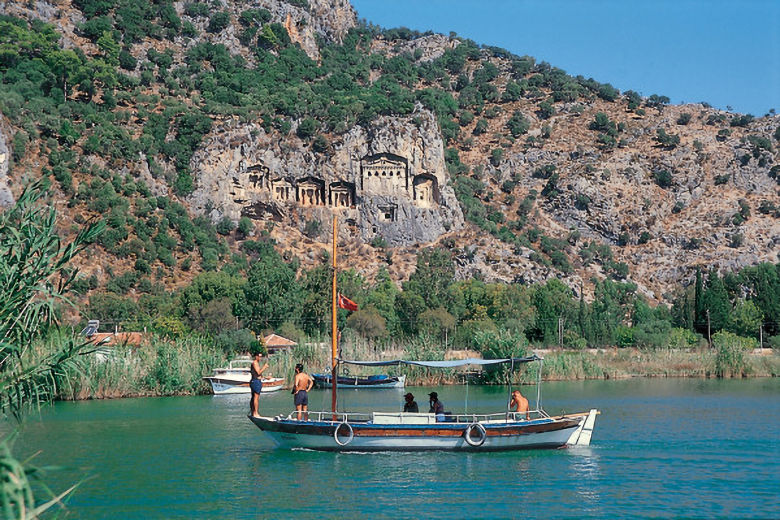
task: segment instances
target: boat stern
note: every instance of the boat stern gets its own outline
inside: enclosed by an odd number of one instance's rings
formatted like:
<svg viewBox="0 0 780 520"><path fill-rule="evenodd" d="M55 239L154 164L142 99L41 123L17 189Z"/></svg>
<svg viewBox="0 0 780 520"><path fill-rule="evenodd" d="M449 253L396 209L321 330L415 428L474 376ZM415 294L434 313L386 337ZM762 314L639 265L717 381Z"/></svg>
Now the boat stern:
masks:
<svg viewBox="0 0 780 520"><path fill-rule="evenodd" d="M572 433L567 442L567 446L589 446L595 424L596 416L601 413L596 409L592 409L585 415L583 415L579 427Z"/></svg>

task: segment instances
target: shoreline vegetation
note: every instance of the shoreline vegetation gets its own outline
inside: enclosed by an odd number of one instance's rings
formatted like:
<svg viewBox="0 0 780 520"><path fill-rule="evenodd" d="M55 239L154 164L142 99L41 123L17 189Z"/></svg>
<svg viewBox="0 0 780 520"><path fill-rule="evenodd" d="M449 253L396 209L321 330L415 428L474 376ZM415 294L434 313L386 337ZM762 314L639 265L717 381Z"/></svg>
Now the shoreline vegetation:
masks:
<svg viewBox="0 0 780 520"><path fill-rule="evenodd" d="M82 356L81 366L63 374L57 386L57 400L77 400L211 394L210 385L201 378L211 374L214 368L227 366L230 356L203 338L192 337L174 340L154 336L138 347L120 346L109 349L98 349ZM780 353L771 349L746 350L735 352L720 344L711 349L665 349L611 348L575 350L569 349L526 349L518 355L537 354L544 358L542 379L546 381L623 379L635 377L685 377L702 378L725 377L777 377L780 373ZM432 359L451 359L480 356L479 352L434 348L421 341L410 341L380 351L365 341L344 345L345 357L356 359L390 359L401 358ZM469 384L504 384L507 380L507 371L439 370L433 371L418 367L390 367L391 374L405 374L409 386L464 384L467 377ZM268 357L270 375L284 378L289 386L295 363L303 362L308 373L329 372L330 344L325 342L303 344ZM535 384L535 371L519 369L512 377L513 384ZM61 341L59 337L39 346L38 355L43 355ZM353 374L377 374L381 369L346 367Z"/></svg>

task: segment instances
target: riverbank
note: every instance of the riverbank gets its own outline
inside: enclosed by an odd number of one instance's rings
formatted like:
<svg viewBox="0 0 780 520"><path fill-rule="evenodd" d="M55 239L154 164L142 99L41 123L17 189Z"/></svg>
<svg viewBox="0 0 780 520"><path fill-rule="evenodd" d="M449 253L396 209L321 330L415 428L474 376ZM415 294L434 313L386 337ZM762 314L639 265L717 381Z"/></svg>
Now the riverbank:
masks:
<svg viewBox="0 0 780 520"><path fill-rule="evenodd" d="M105 349L82 356L82 369L64 374L59 380L57 398L64 400L74 400L153 396L194 395L211 393L210 385L201 378L211 374L214 368L227 366L229 355L197 338L188 338L175 341L154 339L138 347L119 347L109 350ZM746 352L724 373L722 354L715 350L645 350L633 348L609 348L577 350L540 349L527 350L527 354L534 352L544 358L542 378L547 381L568 381L592 379L622 379L635 377L714 378L719 370L728 377L777 377L780 373L780 354L770 349ZM306 344L268 357L269 367L267 374L291 381L295 364L301 361L309 373L329 371L329 344ZM409 386L463 384L467 377L470 383L495 383L507 380L505 375L468 370L433 370L409 366L389 368L392 374L405 374ZM451 359L464 356L460 351L427 351L422 357L415 347L408 350L396 348L385 352L368 351L359 353L361 359L382 358ZM534 384L537 371L522 367L513 376L514 383ZM367 374L378 373L381 369L345 367L353 373Z"/></svg>

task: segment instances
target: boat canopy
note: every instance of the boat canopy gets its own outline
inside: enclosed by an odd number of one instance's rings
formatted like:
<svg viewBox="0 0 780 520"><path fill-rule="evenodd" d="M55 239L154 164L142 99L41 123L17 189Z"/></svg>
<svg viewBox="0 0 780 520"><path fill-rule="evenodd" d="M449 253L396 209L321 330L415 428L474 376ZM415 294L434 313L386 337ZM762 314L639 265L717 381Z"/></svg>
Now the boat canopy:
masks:
<svg viewBox="0 0 780 520"><path fill-rule="evenodd" d="M460 360L434 361L425 361L405 360L399 359L395 360L375 361L339 360L340 363L362 366L384 366L411 365L432 368L452 368L470 365L476 365L519 364L542 360L543 359L535 355L518 358L488 359L469 358Z"/></svg>

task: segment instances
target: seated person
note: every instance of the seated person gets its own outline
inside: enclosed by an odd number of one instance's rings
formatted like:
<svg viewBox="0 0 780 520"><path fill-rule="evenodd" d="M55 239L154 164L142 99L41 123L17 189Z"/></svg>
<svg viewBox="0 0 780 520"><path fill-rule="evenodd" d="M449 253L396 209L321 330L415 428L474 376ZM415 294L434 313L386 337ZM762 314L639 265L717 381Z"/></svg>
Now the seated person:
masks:
<svg viewBox="0 0 780 520"><path fill-rule="evenodd" d="M429 413L434 413L436 416L436 422L445 422L446 420L444 410L444 406L442 402L438 400L438 396L437 392L431 392L429 395L430 402L429 400L430 406Z"/></svg>
<svg viewBox="0 0 780 520"><path fill-rule="evenodd" d="M405 396L405 401L404 405L403 412L417 413L419 412L418 405L414 399L414 395L408 392Z"/></svg>

